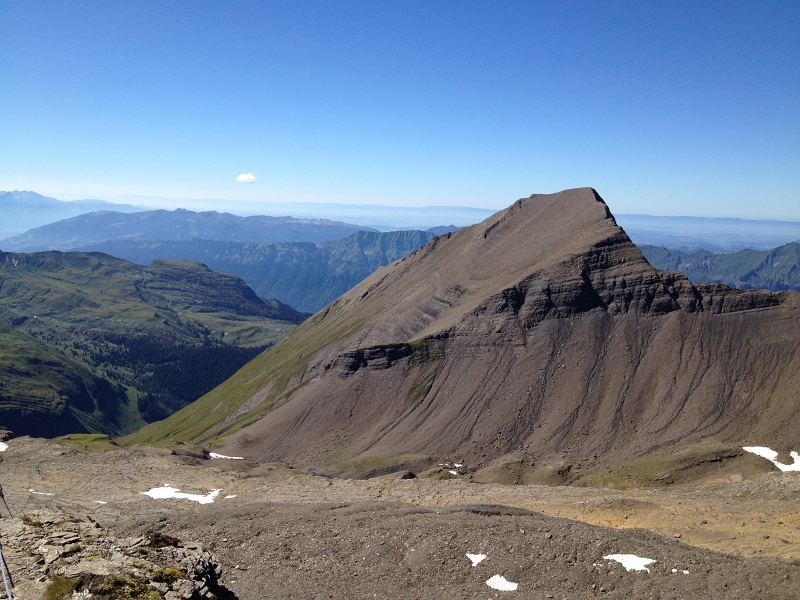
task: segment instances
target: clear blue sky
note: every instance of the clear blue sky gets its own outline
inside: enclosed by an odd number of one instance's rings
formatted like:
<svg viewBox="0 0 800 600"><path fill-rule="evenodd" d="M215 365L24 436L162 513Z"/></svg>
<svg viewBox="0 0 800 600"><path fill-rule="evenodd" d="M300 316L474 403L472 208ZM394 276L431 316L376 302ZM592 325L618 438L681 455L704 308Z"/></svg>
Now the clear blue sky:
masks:
<svg viewBox="0 0 800 600"><path fill-rule="evenodd" d="M593 185L616 212L800 220L800 2L676 2L431 2L125 2L0 0L0 189L28 189L62 198L140 195L186 198L504 207L523 195ZM243 172L256 175L257 183L239 183L234 179Z"/></svg>

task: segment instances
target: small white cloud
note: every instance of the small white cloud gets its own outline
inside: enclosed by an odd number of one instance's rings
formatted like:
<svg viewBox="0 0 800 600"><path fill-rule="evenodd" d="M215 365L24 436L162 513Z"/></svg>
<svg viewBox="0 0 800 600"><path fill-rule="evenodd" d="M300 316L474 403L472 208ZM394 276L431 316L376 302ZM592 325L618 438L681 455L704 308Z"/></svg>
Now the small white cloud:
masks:
<svg viewBox="0 0 800 600"><path fill-rule="evenodd" d="M252 174L248 173L243 173L236 177L236 182L249 183L254 183L257 181L257 177Z"/></svg>

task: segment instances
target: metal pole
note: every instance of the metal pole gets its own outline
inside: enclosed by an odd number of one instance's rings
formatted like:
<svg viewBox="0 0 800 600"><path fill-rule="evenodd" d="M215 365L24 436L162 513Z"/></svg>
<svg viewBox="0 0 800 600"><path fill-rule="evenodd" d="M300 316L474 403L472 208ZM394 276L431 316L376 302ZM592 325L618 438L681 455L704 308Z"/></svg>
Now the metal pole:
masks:
<svg viewBox="0 0 800 600"><path fill-rule="evenodd" d="M3 494L2 485L0 485L0 499L2 499L3 503L5 506L9 514L9 516L13 516Z"/></svg>
<svg viewBox="0 0 800 600"><path fill-rule="evenodd" d="M2 551L2 547L0 544L0 570L2 570L2 576L8 600L13 600L13 596L11 592L11 587L14 582L10 583L10 576L7 571L6 563Z"/></svg>

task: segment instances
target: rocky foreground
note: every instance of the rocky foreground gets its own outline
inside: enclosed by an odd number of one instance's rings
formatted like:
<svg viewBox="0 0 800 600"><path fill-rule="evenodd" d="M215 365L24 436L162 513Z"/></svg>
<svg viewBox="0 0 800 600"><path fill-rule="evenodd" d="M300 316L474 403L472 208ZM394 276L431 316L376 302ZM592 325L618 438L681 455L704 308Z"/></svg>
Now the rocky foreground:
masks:
<svg viewBox="0 0 800 600"><path fill-rule="evenodd" d="M12 439L0 457L0 471L8 509L0 506L0 539L18 599L90 597L95 598L517 598L796 598L800 596L800 479L796 473L771 474L749 481L645 490L471 484L467 475L441 481L447 470L428 479L399 474L364 481L329 479L279 465L255 465L233 460L203 460L203 452L129 449L89 450L38 439ZM196 498L155 499L142 493L166 485ZM610 555L629 555L653 561L630 571ZM473 566L474 554L486 556Z"/></svg>

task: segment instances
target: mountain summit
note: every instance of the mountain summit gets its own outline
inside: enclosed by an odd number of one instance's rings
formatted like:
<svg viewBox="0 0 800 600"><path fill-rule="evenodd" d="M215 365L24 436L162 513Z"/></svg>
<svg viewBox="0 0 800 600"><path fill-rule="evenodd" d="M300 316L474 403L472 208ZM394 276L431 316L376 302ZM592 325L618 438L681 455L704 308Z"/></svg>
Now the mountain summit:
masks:
<svg viewBox="0 0 800 600"><path fill-rule="evenodd" d="M724 286L693 286L683 274L661 272L650 266L593 189L585 188L525 198L479 224L437 238L405 258L379 270L303 324L228 381L176 415L142 430L132 442L165 438L202 440L227 433L225 450L257 460L278 460L314 466L327 472L362 475L456 460L499 481L505 465L515 480L575 479L654 454L713 448L711 460L734 455L745 439L788 450L800 442L796 421L800 403L800 319L798 294L735 290Z"/></svg>

